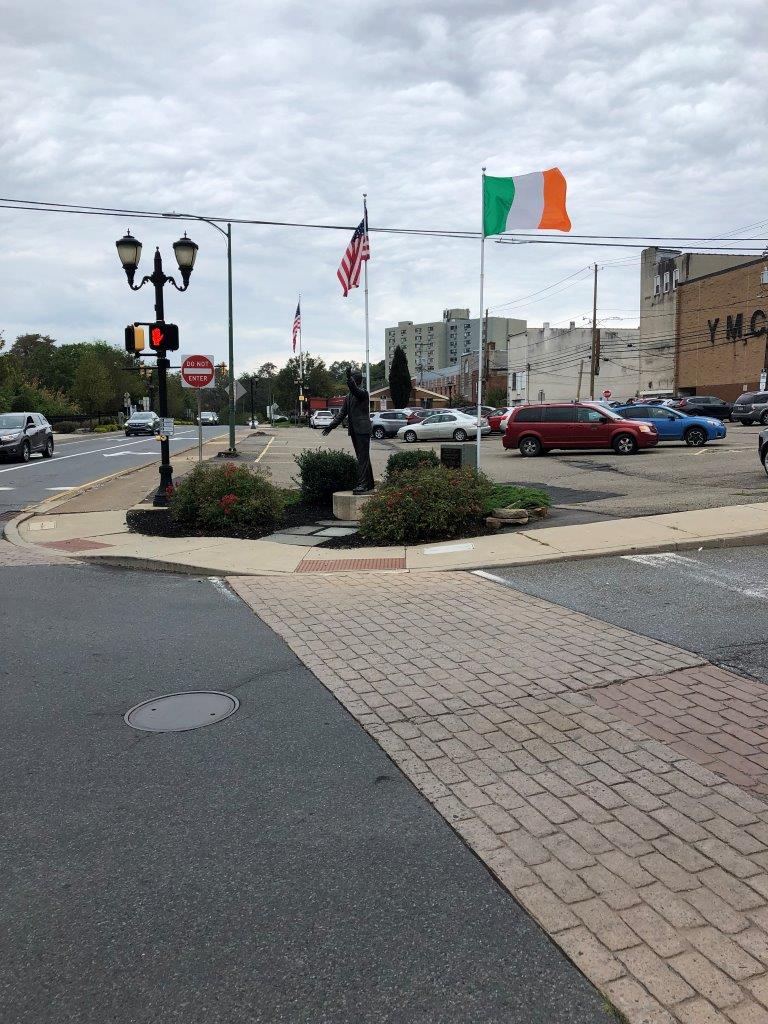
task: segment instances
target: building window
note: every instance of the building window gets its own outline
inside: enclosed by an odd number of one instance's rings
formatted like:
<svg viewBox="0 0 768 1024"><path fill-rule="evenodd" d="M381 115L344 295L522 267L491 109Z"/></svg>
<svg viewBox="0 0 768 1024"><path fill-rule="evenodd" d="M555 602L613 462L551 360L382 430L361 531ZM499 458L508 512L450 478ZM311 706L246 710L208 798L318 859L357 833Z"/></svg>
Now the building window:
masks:
<svg viewBox="0 0 768 1024"><path fill-rule="evenodd" d="M663 285L663 289L664 293L668 293L670 290L670 280L671 276L669 271L664 273Z"/></svg>
<svg viewBox="0 0 768 1024"><path fill-rule="evenodd" d="M659 275L656 275L654 279L653 295L655 296L661 294L661 279Z"/></svg>
<svg viewBox="0 0 768 1024"><path fill-rule="evenodd" d="M679 283L679 269L674 269L672 273L672 286L673 290L676 289Z"/></svg>

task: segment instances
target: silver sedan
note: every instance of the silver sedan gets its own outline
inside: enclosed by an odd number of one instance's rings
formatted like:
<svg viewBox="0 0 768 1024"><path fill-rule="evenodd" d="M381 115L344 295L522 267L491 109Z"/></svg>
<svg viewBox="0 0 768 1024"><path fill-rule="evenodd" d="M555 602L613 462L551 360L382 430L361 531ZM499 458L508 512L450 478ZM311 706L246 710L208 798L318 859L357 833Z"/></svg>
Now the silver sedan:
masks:
<svg viewBox="0 0 768 1024"><path fill-rule="evenodd" d="M458 442L466 441L476 436L477 428L477 418L458 412L438 412L427 417L420 422L406 425L398 430L397 436L407 442L448 438ZM480 422L481 434L486 435L490 433L491 429L486 419L482 418Z"/></svg>

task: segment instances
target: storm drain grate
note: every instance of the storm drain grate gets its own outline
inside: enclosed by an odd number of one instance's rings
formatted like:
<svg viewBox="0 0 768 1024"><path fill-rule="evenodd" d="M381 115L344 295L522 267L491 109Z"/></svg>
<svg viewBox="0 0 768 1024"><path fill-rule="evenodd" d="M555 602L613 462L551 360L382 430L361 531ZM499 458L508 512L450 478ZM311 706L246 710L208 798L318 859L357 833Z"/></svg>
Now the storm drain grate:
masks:
<svg viewBox="0 0 768 1024"><path fill-rule="evenodd" d="M125 723L136 730L158 732L168 732L187 731L214 724L233 715L239 709L239 699L226 693L215 691L188 691L163 695L143 702L130 709L124 716Z"/></svg>

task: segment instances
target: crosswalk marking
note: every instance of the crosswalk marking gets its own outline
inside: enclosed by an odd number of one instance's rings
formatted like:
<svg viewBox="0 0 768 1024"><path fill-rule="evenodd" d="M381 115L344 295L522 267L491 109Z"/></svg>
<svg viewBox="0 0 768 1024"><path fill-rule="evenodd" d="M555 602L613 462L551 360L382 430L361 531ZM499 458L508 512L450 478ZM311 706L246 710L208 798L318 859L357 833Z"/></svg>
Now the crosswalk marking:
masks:
<svg viewBox="0 0 768 1024"><path fill-rule="evenodd" d="M724 572L712 566L673 552L662 552L650 554L622 556L623 560L631 561L639 565L676 572L685 577L730 591L746 597L768 600L768 586L762 585L748 586L739 586L733 580L732 574Z"/></svg>

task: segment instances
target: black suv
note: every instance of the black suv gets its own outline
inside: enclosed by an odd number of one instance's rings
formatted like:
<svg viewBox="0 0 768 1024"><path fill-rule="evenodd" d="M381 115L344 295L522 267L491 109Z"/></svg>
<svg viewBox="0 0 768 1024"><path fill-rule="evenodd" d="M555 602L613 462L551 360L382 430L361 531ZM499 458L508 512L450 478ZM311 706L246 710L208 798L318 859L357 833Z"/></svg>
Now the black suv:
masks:
<svg viewBox="0 0 768 1024"><path fill-rule="evenodd" d="M40 452L44 458L52 457L54 450L53 428L42 414L31 412L10 412L0 414L0 456L4 458L16 459L26 463L34 452Z"/></svg>
<svg viewBox="0 0 768 1024"><path fill-rule="evenodd" d="M742 394L733 405L732 418L745 425L749 425L757 421L764 425L768 425L768 392L756 392Z"/></svg>
<svg viewBox="0 0 768 1024"><path fill-rule="evenodd" d="M673 407L688 415L709 417L724 420L732 418L732 404L714 396L696 395L682 397L673 403Z"/></svg>

